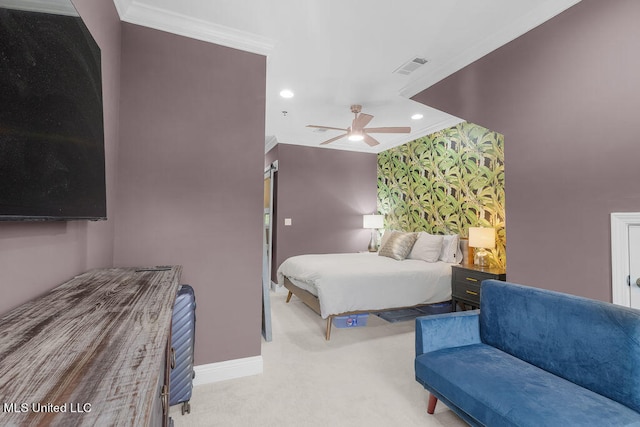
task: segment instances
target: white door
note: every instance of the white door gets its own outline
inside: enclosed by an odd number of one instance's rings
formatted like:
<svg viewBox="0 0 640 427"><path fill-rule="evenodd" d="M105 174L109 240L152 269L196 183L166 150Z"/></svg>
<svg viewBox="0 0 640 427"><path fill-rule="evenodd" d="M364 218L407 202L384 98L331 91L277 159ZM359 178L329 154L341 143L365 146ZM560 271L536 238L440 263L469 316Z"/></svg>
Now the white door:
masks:
<svg viewBox="0 0 640 427"><path fill-rule="evenodd" d="M630 289L630 304L632 308L640 309L640 225L630 225L628 229L629 237L629 255Z"/></svg>

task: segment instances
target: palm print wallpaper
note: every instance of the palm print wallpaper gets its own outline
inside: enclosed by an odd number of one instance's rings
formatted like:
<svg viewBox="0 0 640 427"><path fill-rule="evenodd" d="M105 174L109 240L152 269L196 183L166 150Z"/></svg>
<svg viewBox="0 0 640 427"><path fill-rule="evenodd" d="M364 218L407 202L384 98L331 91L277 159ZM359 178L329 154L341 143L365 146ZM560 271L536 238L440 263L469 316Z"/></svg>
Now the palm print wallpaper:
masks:
<svg viewBox="0 0 640 427"><path fill-rule="evenodd" d="M409 231L426 231L433 234L459 233L463 237L468 237L468 228L478 226L496 228L496 249L490 250L492 266L506 268L506 258L504 168L504 136L472 123L464 122L458 125L418 139L378 154L378 211L385 216L385 228Z"/></svg>

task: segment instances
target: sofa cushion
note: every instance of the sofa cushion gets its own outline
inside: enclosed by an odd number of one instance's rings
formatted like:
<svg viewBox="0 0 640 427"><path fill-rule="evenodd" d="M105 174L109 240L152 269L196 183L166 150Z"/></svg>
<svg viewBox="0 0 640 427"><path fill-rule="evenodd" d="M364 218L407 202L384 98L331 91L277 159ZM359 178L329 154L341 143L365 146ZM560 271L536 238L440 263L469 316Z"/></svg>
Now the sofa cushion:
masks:
<svg viewBox="0 0 640 427"><path fill-rule="evenodd" d="M611 304L556 292L491 280L481 283L480 334L482 342L500 349L534 365L621 403L640 412L640 311L629 309Z"/></svg>
<svg viewBox="0 0 640 427"><path fill-rule="evenodd" d="M442 349L420 355L416 358L415 365L416 376L427 389L443 396L452 404L460 407L479 424L495 427L504 426L587 426L591 425L606 426L640 426L640 414L621 404L554 375L486 344L473 344L466 346Z"/></svg>

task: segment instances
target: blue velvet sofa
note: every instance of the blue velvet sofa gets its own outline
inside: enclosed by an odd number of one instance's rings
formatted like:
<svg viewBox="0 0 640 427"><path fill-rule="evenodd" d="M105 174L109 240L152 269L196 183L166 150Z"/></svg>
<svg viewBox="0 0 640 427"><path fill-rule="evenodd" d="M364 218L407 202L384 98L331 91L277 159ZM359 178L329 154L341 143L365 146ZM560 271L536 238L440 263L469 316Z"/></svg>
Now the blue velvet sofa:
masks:
<svg viewBox="0 0 640 427"><path fill-rule="evenodd" d="M482 282L480 310L434 315L416 319L415 379L430 392L428 412L432 414L439 399L472 426L640 426L640 311L575 296L493 280Z"/></svg>

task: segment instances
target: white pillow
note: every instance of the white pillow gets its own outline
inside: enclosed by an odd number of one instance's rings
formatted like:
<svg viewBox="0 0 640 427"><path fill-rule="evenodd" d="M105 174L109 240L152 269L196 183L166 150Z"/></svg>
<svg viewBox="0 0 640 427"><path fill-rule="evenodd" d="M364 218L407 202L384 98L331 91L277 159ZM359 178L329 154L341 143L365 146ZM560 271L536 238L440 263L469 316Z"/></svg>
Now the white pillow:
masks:
<svg viewBox="0 0 640 427"><path fill-rule="evenodd" d="M440 255L439 260L444 262L451 263L459 264L462 260L463 256L462 251L460 247L460 239L458 234L451 235L443 235L444 238Z"/></svg>
<svg viewBox="0 0 640 427"><path fill-rule="evenodd" d="M428 262L435 262L439 259L442 249L444 238L442 235L433 235L426 232L419 232L416 242L415 242L411 251L407 257L409 259L422 260Z"/></svg>

